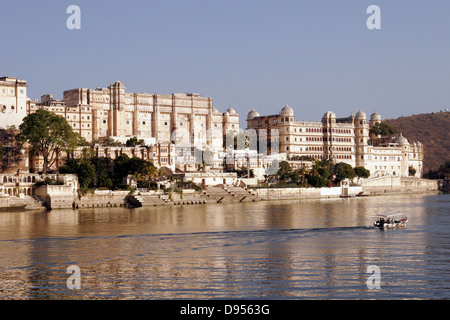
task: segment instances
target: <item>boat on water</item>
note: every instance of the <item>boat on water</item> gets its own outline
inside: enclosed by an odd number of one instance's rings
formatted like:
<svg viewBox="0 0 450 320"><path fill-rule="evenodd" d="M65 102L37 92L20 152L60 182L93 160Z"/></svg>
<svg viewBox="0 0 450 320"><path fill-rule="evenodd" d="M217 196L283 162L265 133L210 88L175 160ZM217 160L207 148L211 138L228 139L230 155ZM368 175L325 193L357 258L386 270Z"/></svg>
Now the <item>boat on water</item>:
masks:
<svg viewBox="0 0 450 320"><path fill-rule="evenodd" d="M393 214L391 215L378 215L378 217L374 224L376 228L377 227L382 229L389 228L404 227L408 221L408 218L402 214Z"/></svg>

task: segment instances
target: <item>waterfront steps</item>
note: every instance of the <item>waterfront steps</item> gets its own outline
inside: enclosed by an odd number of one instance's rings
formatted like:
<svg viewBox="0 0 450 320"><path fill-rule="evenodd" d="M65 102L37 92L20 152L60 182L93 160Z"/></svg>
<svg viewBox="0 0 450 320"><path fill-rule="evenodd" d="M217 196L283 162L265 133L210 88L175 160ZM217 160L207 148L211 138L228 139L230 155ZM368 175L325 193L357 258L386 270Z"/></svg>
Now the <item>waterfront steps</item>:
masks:
<svg viewBox="0 0 450 320"><path fill-rule="evenodd" d="M256 196L247 190L241 187L234 186L230 186L221 186L207 187L204 191L204 196L211 202L215 202L219 203L226 202L236 202L253 201L257 200Z"/></svg>
<svg viewBox="0 0 450 320"><path fill-rule="evenodd" d="M136 207L153 206L165 205L170 203L169 197L167 195L157 194L142 194L138 195L128 195L127 200L131 205Z"/></svg>

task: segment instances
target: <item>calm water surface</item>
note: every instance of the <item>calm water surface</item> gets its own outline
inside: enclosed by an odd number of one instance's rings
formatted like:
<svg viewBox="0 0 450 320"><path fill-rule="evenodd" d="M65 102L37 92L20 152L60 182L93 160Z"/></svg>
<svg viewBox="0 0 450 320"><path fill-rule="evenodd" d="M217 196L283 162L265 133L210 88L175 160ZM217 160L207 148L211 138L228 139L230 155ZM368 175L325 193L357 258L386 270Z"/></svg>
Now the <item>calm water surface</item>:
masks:
<svg viewBox="0 0 450 320"><path fill-rule="evenodd" d="M68 210L48 212L0 212L0 299L446 299L450 298L450 195L409 195L348 199L262 202L200 206L145 208L134 209ZM410 222L405 229L383 231L372 227L376 214L407 213ZM67 268L71 265L78 265L81 270L81 290L67 290ZM369 290L367 286L367 267L377 265L381 272L381 290Z"/></svg>

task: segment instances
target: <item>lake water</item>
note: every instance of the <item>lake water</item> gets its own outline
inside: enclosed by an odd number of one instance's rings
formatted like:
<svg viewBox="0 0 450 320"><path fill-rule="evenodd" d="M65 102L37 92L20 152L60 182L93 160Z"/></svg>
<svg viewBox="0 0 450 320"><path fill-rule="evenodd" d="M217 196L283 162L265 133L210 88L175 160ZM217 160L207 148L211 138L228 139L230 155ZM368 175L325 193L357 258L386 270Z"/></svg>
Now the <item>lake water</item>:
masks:
<svg viewBox="0 0 450 320"><path fill-rule="evenodd" d="M67 210L47 212L0 212L0 299L446 299L450 298L450 195L402 195L344 199L282 201L230 204L141 208L135 209ZM394 230L380 230L372 227L376 214L406 213L409 219L408 227ZM66 282L69 276L66 268L76 264L80 269L80 290L68 290ZM373 273L368 273L369 266L378 266L380 289L370 290L366 282Z"/></svg>

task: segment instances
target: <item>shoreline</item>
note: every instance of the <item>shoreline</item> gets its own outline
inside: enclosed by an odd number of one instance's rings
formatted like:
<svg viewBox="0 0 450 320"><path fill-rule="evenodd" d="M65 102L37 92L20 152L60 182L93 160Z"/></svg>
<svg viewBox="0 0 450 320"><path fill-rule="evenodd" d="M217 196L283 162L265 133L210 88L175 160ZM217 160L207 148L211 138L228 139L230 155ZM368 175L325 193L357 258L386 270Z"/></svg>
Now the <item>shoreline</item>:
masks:
<svg viewBox="0 0 450 320"><path fill-rule="evenodd" d="M316 195L290 196L286 195L279 197L254 197L244 201L240 201L240 199L235 197L230 197L217 202L217 198L208 200L201 196L203 194L192 195L187 199L181 199L178 197L172 200L167 201L153 195L150 201L144 202L140 205L136 204L134 205L130 203L128 191L126 196L122 195L113 195L110 197L103 195L90 195L88 200L85 199L74 206L72 202L71 206L63 205L55 208L47 209L43 204L37 205L35 198L27 199L22 198L12 199L8 199L9 205L5 206L2 200L0 203L0 212L15 212L38 211L47 211L67 209L80 210L115 208L119 208L130 209L144 207L185 206L201 205L242 203L268 201L290 201L295 200L299 201L306 200L323 200L336 199L348 200L362 198L379 197L405 195L437 195L446 193L439 190L385 190L385 192L370 192L370 194L360 195L355 195L344 197L337 195ZM59 203L57 199L55 203ZM314 189L317 191L321 189Z"/></svg>

